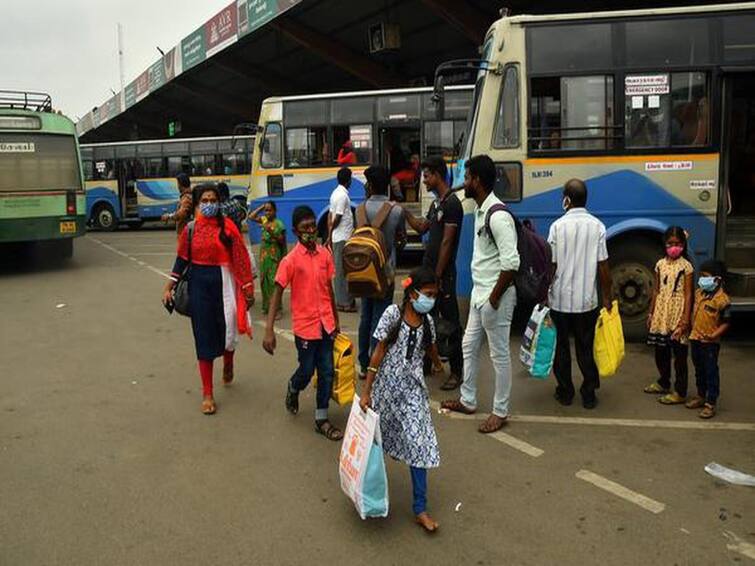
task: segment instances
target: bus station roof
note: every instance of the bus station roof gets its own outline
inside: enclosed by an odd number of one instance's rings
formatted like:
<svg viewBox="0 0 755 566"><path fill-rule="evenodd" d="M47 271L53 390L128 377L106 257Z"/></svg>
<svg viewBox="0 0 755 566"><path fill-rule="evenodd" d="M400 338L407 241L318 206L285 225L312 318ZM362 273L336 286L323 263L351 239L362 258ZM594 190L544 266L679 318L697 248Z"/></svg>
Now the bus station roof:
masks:
<svg viewBox="0 0 755 566"><path fill-rule="evenodd" d="M94 142L200 136L228 135L237 123L256 122L262 99L278 96L431 85L435 68L443 61L460 58L474 58L489 26L499 17L499 10L505 6L511 14L542 14L572 11L588 12L606 9L604 1L586 0L568 7L556 0L389 0L358 2L351 0L236 0L194 31L125 86L124 90L95 107L76 124L82 142ZM709 3L686 1L617 0L610 7L614 10ZM380 24L386 29L382 39L370 39ZM385 49L371 50L377 41L385 41Z"/></svg>

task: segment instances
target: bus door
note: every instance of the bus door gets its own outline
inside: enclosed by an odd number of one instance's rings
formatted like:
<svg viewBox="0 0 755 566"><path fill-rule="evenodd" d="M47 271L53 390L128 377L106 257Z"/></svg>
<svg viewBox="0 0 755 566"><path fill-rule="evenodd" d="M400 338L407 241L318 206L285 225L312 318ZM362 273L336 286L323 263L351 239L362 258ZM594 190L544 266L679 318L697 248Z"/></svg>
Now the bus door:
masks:
<svg viewBox="0 0 755 566"><path fill-rule="evenodd" d="M717 257L723 257L729 270L728 286L730 293L737 298L736 303L755 305L755 71L728 74L724 81L724 99L722 169L717 242Z"/></svg>
<svg viewBox="0 0 755 566"><path fill-rule="evenodd" d="M134 160L130 159L124 159L120 161L118 184L119 193L122 209L126 218L138 216L138 198L136 188L136 178L134 168Z"/></svg>
<svg viewBox="0 0 755 566"><path fill-rule="evenodd" d="M419 193L421 138L419 121L415 124L404 124L400 126L388 125L381 125L379 129L379 139L380 163L389 170L391 177L391 190L393 199L406 203L410 208L416 204L419 212L418 206L420 201Z"/></svg>

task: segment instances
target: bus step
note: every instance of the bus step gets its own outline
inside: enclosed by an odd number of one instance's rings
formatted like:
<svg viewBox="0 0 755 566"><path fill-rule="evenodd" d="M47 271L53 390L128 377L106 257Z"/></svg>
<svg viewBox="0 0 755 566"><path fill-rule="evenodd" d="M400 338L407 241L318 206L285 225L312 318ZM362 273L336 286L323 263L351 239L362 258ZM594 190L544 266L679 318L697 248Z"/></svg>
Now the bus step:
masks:
<svg viewBox="0 0 755 566"><path fill-rule="evenodd" d="M729 268L727 276L726 287L729 294L742 297L750 297L755 301L755 266L749 267L739 267Z"/></svg>

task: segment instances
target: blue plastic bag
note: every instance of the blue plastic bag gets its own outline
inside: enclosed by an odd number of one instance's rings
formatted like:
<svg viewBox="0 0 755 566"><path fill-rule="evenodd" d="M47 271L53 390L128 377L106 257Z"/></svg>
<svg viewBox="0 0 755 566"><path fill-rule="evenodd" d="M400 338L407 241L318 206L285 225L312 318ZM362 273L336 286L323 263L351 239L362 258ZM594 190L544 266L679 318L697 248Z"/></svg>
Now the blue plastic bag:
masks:
<svg viewBox="0 0 755 566"><path fill-rule="evenodd" d="M388 513L388 491L387 476L382 447L373 441L367 463L367 467L363 478L361 498L362 504L362 510L365 517L385 517Z"/></svg>
<svg viewBox="0 0 755 566"><path fill-rule="evenodd" d="M555 327L549 314L550 310L546 305L536 305L525 330L520 351L520 360L528 369L531 376L540 379L547 379L551 372L555 355L556 343L557 336Z"/></svg>

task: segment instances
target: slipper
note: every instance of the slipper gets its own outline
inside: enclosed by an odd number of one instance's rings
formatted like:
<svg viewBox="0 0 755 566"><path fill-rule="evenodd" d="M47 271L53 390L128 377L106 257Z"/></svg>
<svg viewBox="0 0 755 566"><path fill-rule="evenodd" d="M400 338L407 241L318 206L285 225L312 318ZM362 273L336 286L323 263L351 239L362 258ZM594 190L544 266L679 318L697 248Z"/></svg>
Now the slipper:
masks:
<svg viewBox="0 0 755 566"><path fill-rule="evenodd" d="M656 382L654 382L649 385L643 389L644 392L650 394L665 394L669 393L669 390L662 387Z"/></svg>
<svg viewBox="0 0 755 566"><path fill-rule="evenodd" d="M689 409L698 409L704 406L705 402L704 397L697 395L688 400L684 405Z"/></svg>
<svg viewBox="0 0 755 566"><path fill-rule="evenodd" d="M702 411L700 412L699 417L703 419L709 419L715 416L716 412L716 406L709 403L705 403Z"/></svg>
<svg viewBox="0 0 755 566"><path fill-rule="evenodd" d="M490 434L498 431L504 427L507 423L507 418L491 414L478 428L478 431L483 434ZM495 424L490 422L496 418Z"/></svg>
<svg viewBox="0 0 755 566"><path fill-rule="evenodd" d="M471 409L462 404L460 400L456 399L451 400L446 400L441 403L441 408L454 412L470 415L475 413L477 411L475 409Z"/></svg>
<svg viewBox="0 0 755 566"><path fill-rule="evenodd" d="M685 403L686 399L687 398L683 397L676 392L671 392L659 398L658 400L661 404L668 405L674 405L681 404Z"/></svg>
<svg viewBox="0 0 755 566"><path fill-rule="evenodd" d="M324 436L329 440L334 441L338 441L343 439L343 432L339 429L335 427L326 419L325 420L317 421L315 423L315 431L320 434Z"/></svg>

